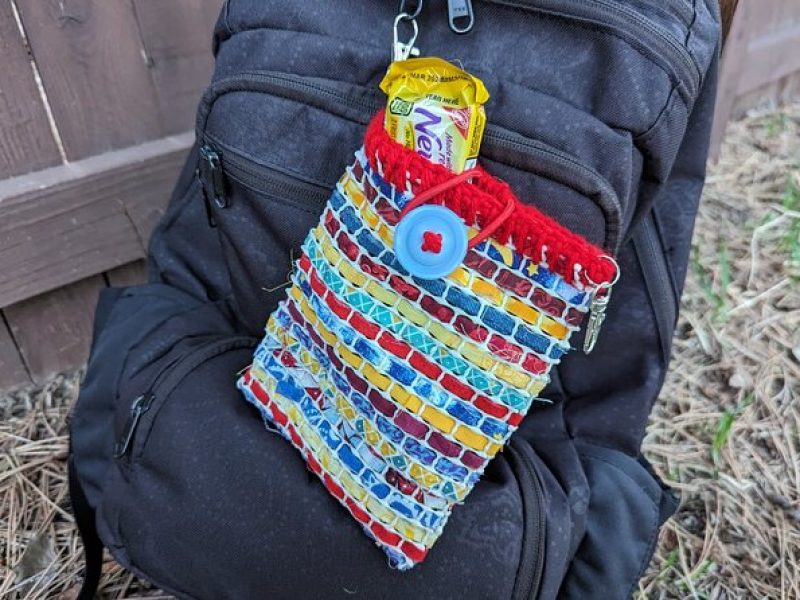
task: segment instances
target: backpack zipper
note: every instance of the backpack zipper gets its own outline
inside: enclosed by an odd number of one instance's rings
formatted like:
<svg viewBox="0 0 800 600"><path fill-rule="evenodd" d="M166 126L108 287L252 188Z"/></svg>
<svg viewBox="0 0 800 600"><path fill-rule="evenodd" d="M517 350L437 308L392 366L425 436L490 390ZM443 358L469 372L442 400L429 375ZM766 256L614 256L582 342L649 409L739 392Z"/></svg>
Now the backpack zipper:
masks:
<svg viewBox="0 0 800 600"><path fill-rule="evenodd" d="M532 461L524 447L525 442L518 442L516 438L511 438L504 453L512 470L516 474L521 493L524 527L519 566L512 594L512 600L532 600L537 597L543 576L546 539L546 517L544 505L544 495L541 482Z"/></svg>
<svg viewBox="0 0 800 600"><path fill-rule="evenodd" d="M205 145L199 149L200 162L196 172L196 176L201 185L201 189L208 223L212 228L217 226L211 206L212 202L220 208L228 207L228 202L225 187L224 175L222 171L221 160L219 153L209 146Z"/></svg>
<svg viewBox="0 0 800 600"><path fill-rule="evenodd" d="M122 458L128 451L143 414L149 410L155 398L154 394L148 392L135 398L131 406L129 416L120 439L116 445L114 455L115 458Z"/></svg>
<svg viewBox="0 0 800 600"><path fill-rule="evenodd" d="M276 168L258 165L249 159L240 156L214 137L206 134L205 142L201 149L201 170L214 170L219 173L223 181L229 178L259 194L282 198L290 198L295 201L308 204L322 204L330 194L330 187L316 182L301 180L295 175L285 174ZM226 190L227 186L223 184L217 189L221 195L222 202L215 204L220 208L230 207L230 198ZM219 157L210 162L206 156ZM269 175L263 172L269 170Z"/></svg>
<svg viewBox="0 0 800 600"><path fill-rule="evenodd" d="M632 8L611 0L488 0L494 3L533 12L538 12L584 22L612 31L652 60L673 74L677 82L682 83L685 87L682 91L690 102L696 97L700 86L701 78L700 68L684 45L667 32L659 25Z"/></svg>
<svg viewBox="0 0 800 600"><path fill-rule="evenodd" d="M115 447L114 457L118 459L125 459L132 460L132 449L144 417L156 404L157 400L164 400L183 379L198 366L216 355L241 348L254 347L259 341L255 338L244 336L237 336L223 340L218 339L203 345L190 352L178 360L169 363L159 371L148 390L135 398L130 407L128 419Z"/></svg>
<svg viewBox="0 0 800 600"><path fill-rule="evenodd" d="M197 120L198 137L222 158L223 184L216 184L214 178L207 175L200 180L215 187L211 193L212 197L224 188L224 176L230 165L242 174L244 180L252 181L254 167L276 171L273 167L238 157L235 151L228 151L205 132L207 121L215 100L228 92L253 91L304 102L345 118L367 124L369 117L385 104L384 100L376 96L353 97L318 81L309 81L303 78L274 72L246 72L236 77L220 80L213 84L202 101ZM549 171L543 175L576 190L598 206L603 214L606 226L606 238L603 243L607 250L616 253L621 241L621 230L622 210L618 196L606 179L595 170L564 153L489 124L486 128L483 146L485 153L490 154L492 146L516 151L526 155L531 155L543 161L539 168ZM569 171L569 178L559 178L552 167L561 167ZM204 168L214 171L216 163L210 163ZM285 179L297 179L294 175L287 175Z"/></svg>
<svg viewBox="0 0 800 600"><path fill-rule="evenodd" d="M448 23L451 30L457 34L464 34L468 33L473 29L475 22L474 12L473 11L472 0L448 0Z"/></svg>
<svg viewBox="0 0 800 600"><path fill-rule="evenodd" d="M631 237L636 255L640 265L656 321L662 352L665 362L669 361L672 338L679 310L678 288L666 257L654 210L651 210L636 227Z"/></svg>
<svg viewBox="0 0 800 600"><path fill-rule="evenodd" d="M475 22L472 0L447 0L448 8L448 22L452 31L457 34L465 34L473 29ZM683 0L665 0L665 7L655 3L639 2L644 6L672 18L677 15L684 27L690 26L694 16L692 8ZM412 18L417 18L421 11L422 1L420 1ZM408 12L404 10L405 2L401 2L401 12Z"/></svg>
<svg viewBox="0 0 800 600"><path fill-rule="evenodd" d="M547 173L546 177L577 190L584 196L597 195L595 202L603 214L606 226L606 233L603 246L614 254L618 252L622 237L621 232L622 207L617 194L605 178L592 168L582 163L568 154L543 145L519 135L504 131L497 126L487 125L486 139L491 139L492 144L528 156L534 156L546 162L563 168L569 173L569 177L560 179L555 173ZM595 194L590 194L585 190L592 190Z"/></svg>

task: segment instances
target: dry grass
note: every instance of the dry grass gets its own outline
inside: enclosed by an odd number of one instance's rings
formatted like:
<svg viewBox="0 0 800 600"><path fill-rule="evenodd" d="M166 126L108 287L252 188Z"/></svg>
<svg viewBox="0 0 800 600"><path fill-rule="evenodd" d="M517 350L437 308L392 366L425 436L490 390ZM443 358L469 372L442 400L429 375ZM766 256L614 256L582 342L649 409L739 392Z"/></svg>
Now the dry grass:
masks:
<svg viewBox="0 0 800 600"><path fill-rule="evenodd" d="M641 584L641 598L800 598L800 362L800 109L799 105L777 112L760 114L731 125L721 163L712 169L699 219L670 376L653 414L645 451L661 474L684 495L682 509L664 530L658 554ZM78 391L78 373L54 380L43 389L0 396L0 547L0 597L75 599L82 563L67 500L65 470L67 408ZM110 598L159 597L110 560L105 564L104 596Z"/></svg>
<svg viewBox="0 0 800 600"><path fill-rule="evenodd" d="M800 105L782 111L757 115L730 125L721 161L711 171L695 235L695 249L683 301L683 312L676 338L671 373L654 412L645 445L647 454L665 478L683 494L683 505L662 536L659 552L640 588L646 597L743 598L800 598L800 286Z"/></svg>

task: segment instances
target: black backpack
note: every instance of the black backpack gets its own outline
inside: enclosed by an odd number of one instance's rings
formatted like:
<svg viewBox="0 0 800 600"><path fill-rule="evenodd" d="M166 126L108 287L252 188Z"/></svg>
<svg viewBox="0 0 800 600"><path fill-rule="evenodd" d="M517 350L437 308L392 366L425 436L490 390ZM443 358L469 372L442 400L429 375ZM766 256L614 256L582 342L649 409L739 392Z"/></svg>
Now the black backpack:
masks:
<svg viewBox="0 0 800 600"><path fill-rule="evenodd" d="M621 271L595 351L588 356L576 349L558 366L544 395L552 404L536 406L451 520L425 562L406 573L393 570L285 440L265 432L263 422L235 388L236 374L249 363L267 316L283 296L292 258L361 140L368 120L386 101L377 88L389 61L397 2L386 0L230 0L223 8L214 35L215 75L198 111L197 138L166 213L150 242L149 284L103 291L98 305L91 360L71 422L70 480L73 505L86 548L85 598L97 588L103 546L122 565L176 596L187 598L628 598L651 559L662 523L676 510L677 499L663 486L639 452L647 418L665 376L696 210L703 183L716 82L719 40L718 0L434 0L402 3L407 11L416 12L422 53L455 61L484 81L491 93L481 164L558 221L616 255ZM471 9L474 22L458 15Z"/></svg>

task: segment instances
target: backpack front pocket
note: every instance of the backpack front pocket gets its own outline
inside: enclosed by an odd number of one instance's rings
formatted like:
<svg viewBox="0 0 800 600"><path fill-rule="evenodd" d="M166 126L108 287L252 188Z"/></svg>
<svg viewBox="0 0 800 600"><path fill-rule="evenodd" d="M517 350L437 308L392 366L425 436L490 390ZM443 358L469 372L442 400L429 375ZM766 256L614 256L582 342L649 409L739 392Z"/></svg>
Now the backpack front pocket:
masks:
<svg viewBox="0 0 800 600"><path fill-rule="evenodd" d="M142 453L159 412L181 381L204 363L222 354L247 348L252 348L255 342L253 338L245 336L227 337L210 336L184 340L173 348L170 353L162 358L156 372L148 374L149 381L140 392L135 394L128 404L121 402L116 421L116 442L114 450L114 457L127 467L133 465ZM139 380L146 379L140 375Z"/></svg>
<svg viewBox="0 0 800 600"><path fill-rule="evenodd" d="M291 262L298 251L305 232L317 221L327 194L327 189L319 184L308 182L269 166L258 164L208 135L201 151L200 177L204 184L204 191L210 223L218 228L221 247L228 268L232 291L238 311L237 317L256 333L263 326L267 314L276 306L286 284Z"/></svg>
<svg viewBox="0 0 800 600"><path fill-rule="evenodd" d="M331 501L325 488L308 474L296 452L278 436L266 432L251 406L243 403L231 377L252 357L247 339L221 338L175 347L181 362L163 375L155 393L159 399L141 423L131 450L132 467L116 462L99 514L101 536L119 562L137 573L143 573L161 588L182 598L348 598L354 589L366 598L397 600L426 596L470 600L522 598L513 594L521 556L529 558L538 538L537 522L527 522L536 494L523 486L517 467L502 457L492 464L464 507L454 516L440 543L441 551L409 574L386 569L381 555L364 542L347 512Z"/></svg>
<svg viewBox="0 0 800 600"><path fill-rule="evenodd" d="M222 80L209 90L199 120L199 135L202 140L198 170L210 225L218 228L223 253L229 272L233 296L240 321L254 334L262 331L268 315L283 295L290 267L308 230L317 222L323 206L344 164L341 150L351 144L354 151L364 127L353 114L359 115L358 103L346 114L337 113L336 104L311 84L301 87L290 78L276 74L254 74L231 82ZM312 104L296 96L301 92L319 100ZM306 151L309 138L315 140L316 147L313 153ZM361 108L362 122L369 113Z"/></svg>
<svg viewBox="0 0 800 600"><path fill-rule="evenodd" d="M544 390L551 370L570 349L569 340L601 293L607 292L617 275L614 261L603 251L516 198L509 186L478 168L458 176L390 139L379 113L369 126L364 145L336 186L317 225L307 235L292 274L287 296L271 315L252 364L238 382L248 401L300 452L310 468L387 556L391 565L404 571L423 561L442 532L454 506L462 503ZM535 589L540 567L525 567L522 587ZM441 205L417 207L432 189ZM528 466L519 470L531 482L524 489L535 489L536 475ZM524 467L524 456L511 451ZM527 551L542 560L540 550Z"/></svg>
<svg viewBox="0 0 800 600"><path fill-rule="evenodd" d="M366 86L266 71L249 73L217 81L207 92L198 117L198 134L203 143L198 170L210 223L218 227L239 317L252 335L261 331L267 316L282 298L293 258L299 256L300 243L315 224L349 157L361 143L367 122L385 100ZM613 172L598 172L589 157L577 157L531 135L539 121L527 115L516 123L523 134L489 122L480 156L487 169L517 190L523 201L558 219L563 225L613 254L618 248L634 206L619 199L626 196L628 174L621 160ZM573 109L574 118L587 120L586 129L615 152L631 152L627 140L584 113ZM565 110L563 104L550 97L538 95L534 114ZM308 139L314 140L315 152L307 152ZM504 94L512 96L522 91L509 87Z"/></svg>

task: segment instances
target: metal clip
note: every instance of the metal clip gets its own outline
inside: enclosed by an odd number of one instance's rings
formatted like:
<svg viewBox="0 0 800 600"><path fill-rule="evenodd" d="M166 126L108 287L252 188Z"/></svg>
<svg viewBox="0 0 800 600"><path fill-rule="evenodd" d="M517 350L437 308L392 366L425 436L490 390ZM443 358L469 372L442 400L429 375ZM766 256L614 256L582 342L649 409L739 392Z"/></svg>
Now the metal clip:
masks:
<svg viewBox="0 0 800 600"><path fill-rule="evenodd" d="M598 340L601 328L606 318L606 313L611 297L612 288L618 281L620 277L620 271L618 263L612 258L608 256L603 257L613 263L616 268L616 274L613 280L609 283L605 283L597 285L596 289L589 308L590 314L583 346L583 350L585 354L590 354L593 350Z"/></svg>
<svg viewBox="0 0 800 600"><path fill-rule="evenodd" d="M454 33L461 34L465 34L471 31L475 23L475 19L472 4L472 0L448 0L448 14L449 26Z"/></svg>
<svg viewBox="0 0 800 600"><path fill-rule="evenodd" d="M599 298L596 294L590 305L590 315L583 347L584 354L588 354L592 352L598 339L601 328L605 320L607 307L610 301L610 290Z"/></svg>
<svg viewBox="0 0 800 600"><path fill-rule="evenodd" d="M416 19L408 13L403 12L398 14L394 22L393 50L392 61L402 61L407 59L411 56L420 56L420 51L415 45L419 32L419 28ZM408 21L412 24L413 32L411 39L406 42L400 41L400 24L404 21Z"/></svg>

